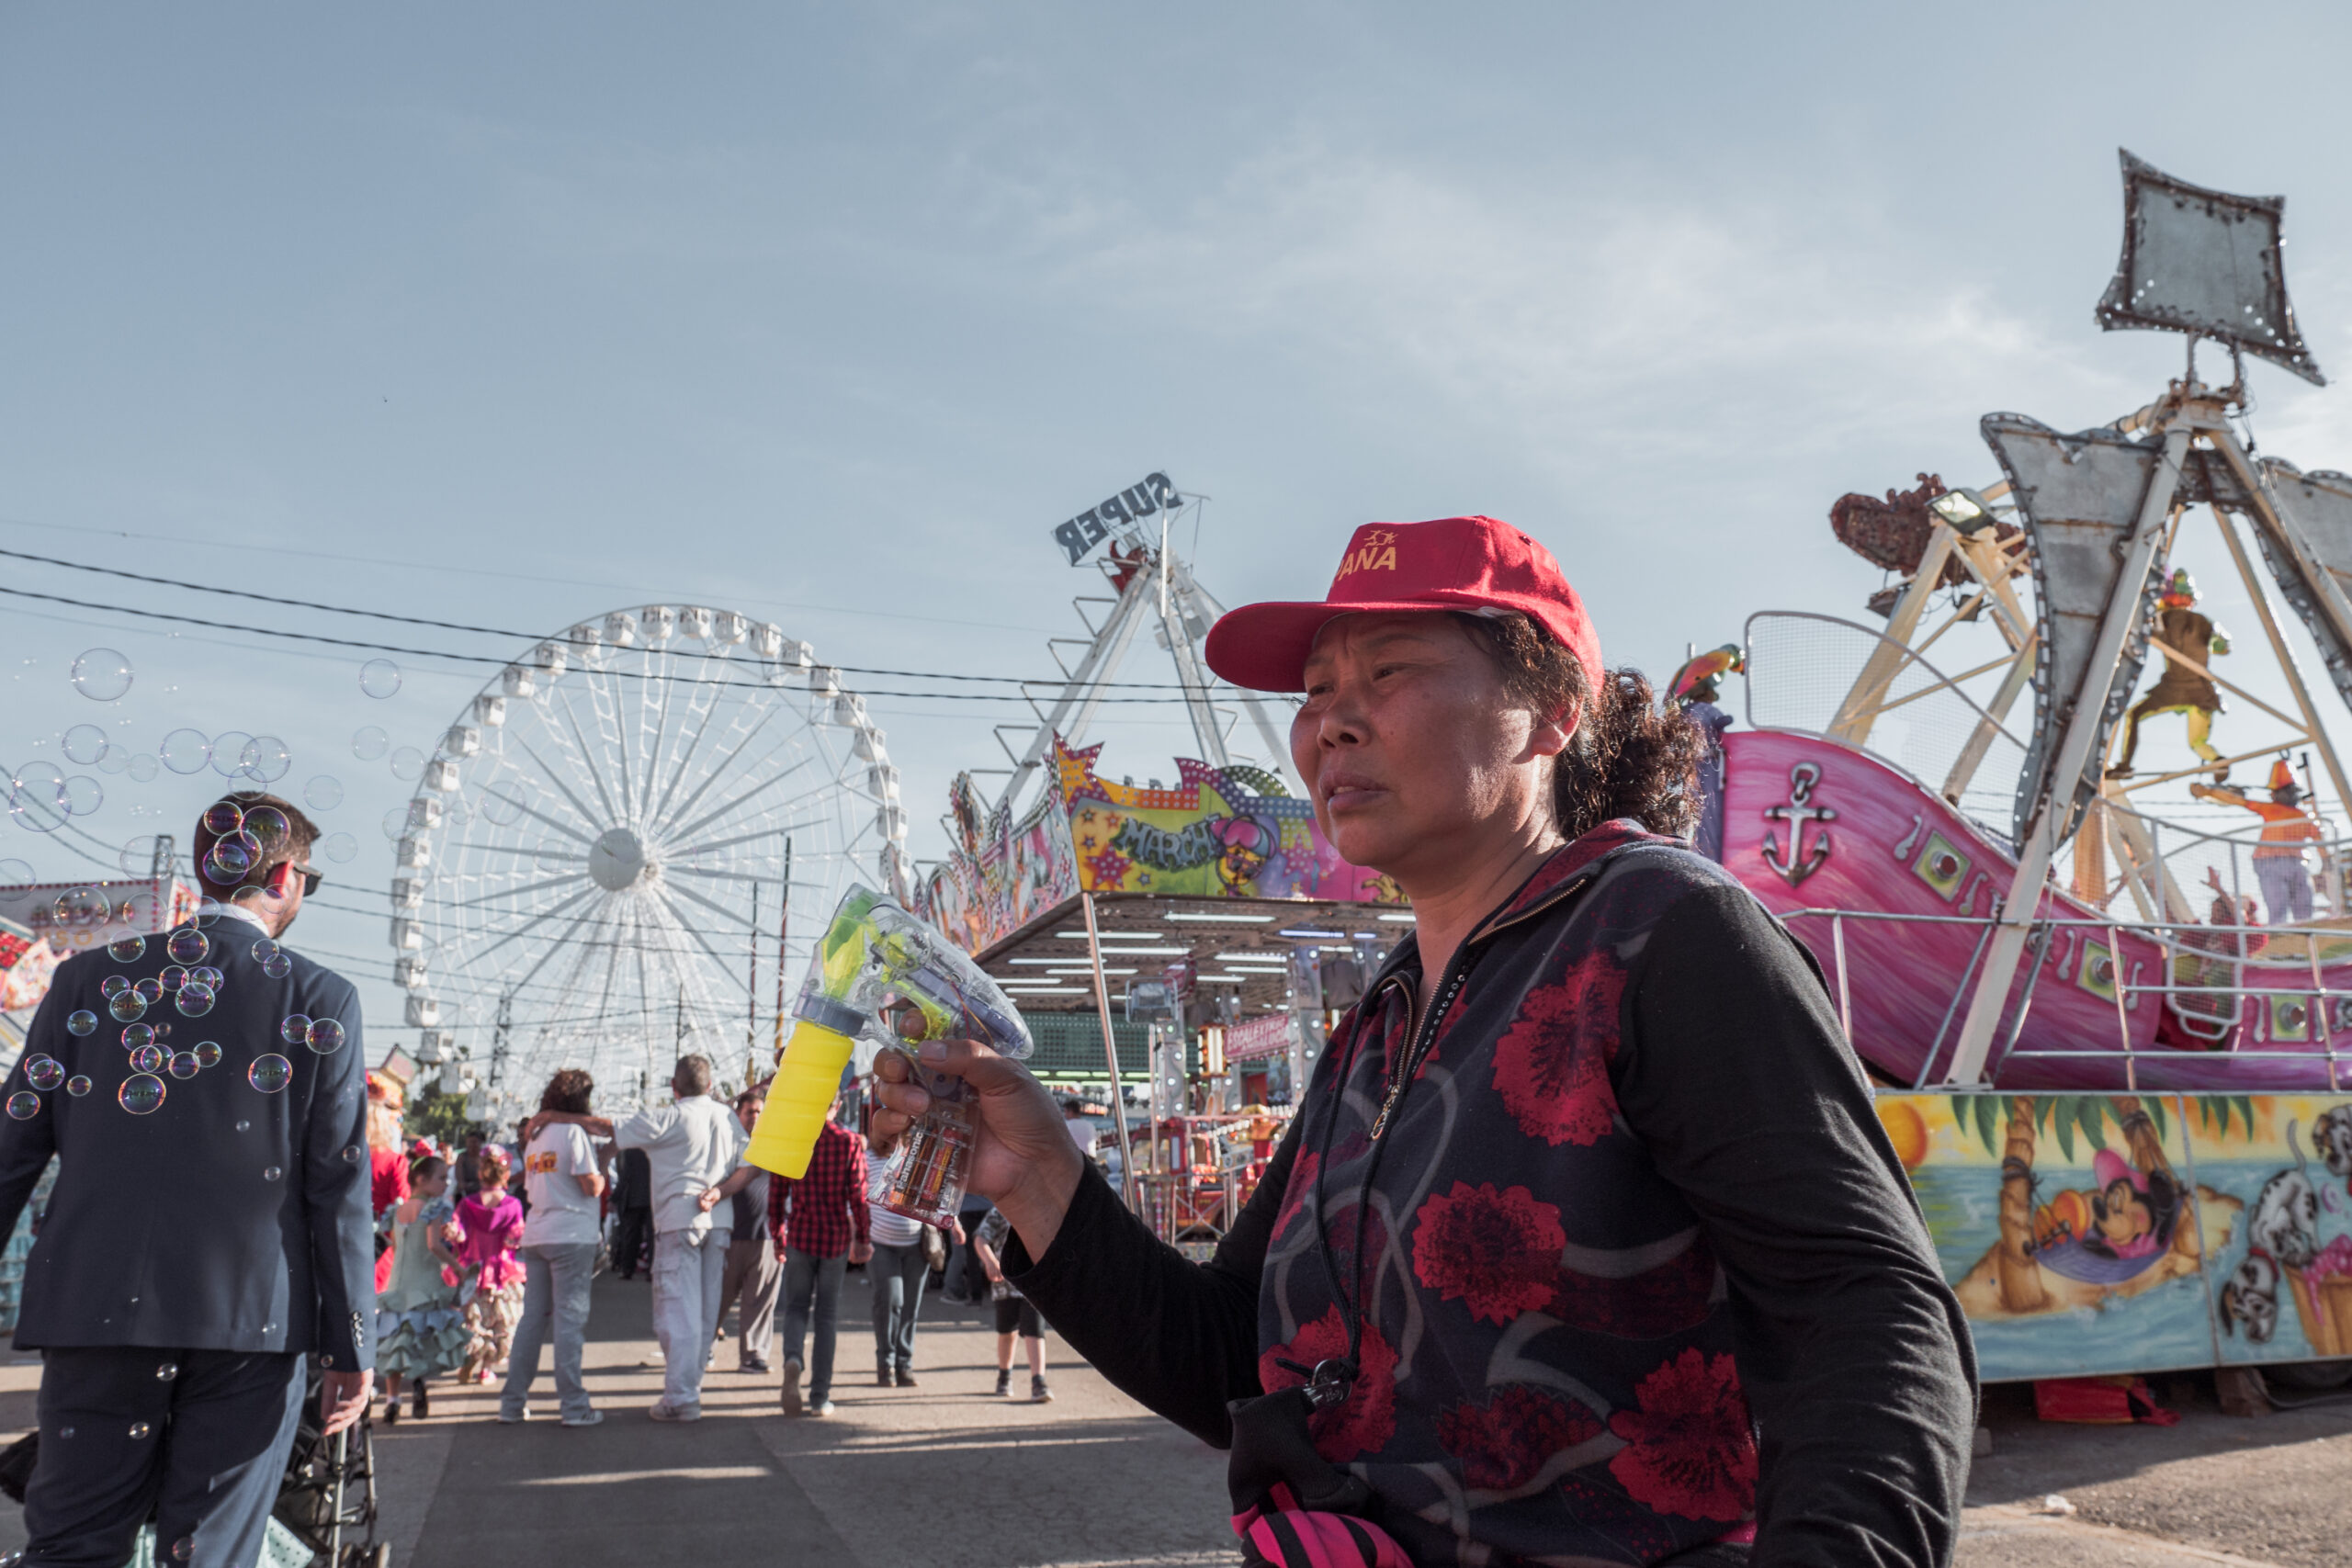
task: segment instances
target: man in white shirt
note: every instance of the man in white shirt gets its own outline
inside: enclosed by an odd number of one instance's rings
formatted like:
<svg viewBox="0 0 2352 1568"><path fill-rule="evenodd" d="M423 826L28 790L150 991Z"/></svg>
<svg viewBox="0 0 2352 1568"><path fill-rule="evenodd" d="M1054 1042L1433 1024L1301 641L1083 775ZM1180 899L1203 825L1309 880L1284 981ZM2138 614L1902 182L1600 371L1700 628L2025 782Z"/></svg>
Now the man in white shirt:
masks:
<svg viewBox="0 0 2352 1568"><path fill-rule="evenodd" d="M552 1331L556 1382L561 1423L571 1428L601 1423L602 1413L593 1408L582 1378L584 1336L600 1224L599 1200L605 1184L590 1135L577 1122L550 1121L534 1127L522 1158L529 1211L519 1248L526 1269L525 1302L512 1344L498 1419L507 1425L526 1419L528 1392L537 1373L540 1348ZM583 1069L565 1069L555 1074L543 1093L541 1111L585 1116L590 1111L594 1082Z"/></svg>
<svg viewBox="0 0 2352 1568"><path fill-rule="evenodd" d="M650 1164L655 1236L653 1286L655 1327L666 1361L664 1393L648 1412L656 1421L698 1420L700 1387L717 1326L729 1230L715 1224L707 1195L737 1168L750 1139L729 1107L709 1097L713 1070L699 1055L679 1058L673 1077L673 1104L638 1111L613 1130L617 1147L644 1149Z"/></svg>

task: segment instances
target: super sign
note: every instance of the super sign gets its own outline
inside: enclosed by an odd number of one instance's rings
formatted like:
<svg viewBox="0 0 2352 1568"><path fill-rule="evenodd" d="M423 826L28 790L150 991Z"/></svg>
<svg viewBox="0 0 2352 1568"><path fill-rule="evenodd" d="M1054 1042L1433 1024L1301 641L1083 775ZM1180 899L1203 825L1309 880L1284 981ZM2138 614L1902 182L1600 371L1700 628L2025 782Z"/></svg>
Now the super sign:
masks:
<svg viewBox="0 0 2352 1568"><path fill-rule="evenodd" d="M1172 511L1182 503L1181 496L1165 473L1153 472L1139 483L1056 526L1052 535L1072 567L1080 564L1089 552L1107 538L1162 509Z"/></svg>

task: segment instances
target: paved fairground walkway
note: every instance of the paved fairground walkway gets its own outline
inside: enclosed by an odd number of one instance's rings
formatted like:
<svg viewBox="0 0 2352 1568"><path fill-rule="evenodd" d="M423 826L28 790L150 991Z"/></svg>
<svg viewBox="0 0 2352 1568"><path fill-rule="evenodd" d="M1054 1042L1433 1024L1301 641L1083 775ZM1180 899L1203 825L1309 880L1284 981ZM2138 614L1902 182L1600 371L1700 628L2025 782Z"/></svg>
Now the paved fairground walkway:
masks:
<svg viewBox="0 0 2352 1568"><path fill-rule="evenodd" d="M993 1326L981 1309L926 1301L913 1390L875 1387L866 1285L855 1271L845 1288L835 1416L785 1419L776 1378L737 1374L732 1339L719 1346L698 1424L656 1425L645 1416L662 1378L646 1284L601 1277L594 1286L587 1377L606 1421L586 1430L560 1427L544 1371L529 1423L497 1425L494 1389L436 1384L432 1418L376 1430L382 1539L401 1568L492 1562L503 1568L767 1564L860 1568L1136 1568L1235 1563L1223 1484L1223 1457L1120 1396L1049 1335L1050 1404L993 1397ZM2175 1428L2041 1427L2021 1388L1988 1392L1993 1453L1976 1462L1961 1568L2198 1568L2207 1564L2329 1568L2352 1561L2352 1402L2242 1421L2219 1415L2204 1378L2183 1376L2165 1390L2185 1416ZM0 1357L0 1444L31 1426L38 1359ZM0 1551L22 1544L20 1510L0 1502ZM2038 1512L2053 1492L2072 1512ZM1026 1393L1026 1367L1016 1359L1015 1391Z"/></svg>

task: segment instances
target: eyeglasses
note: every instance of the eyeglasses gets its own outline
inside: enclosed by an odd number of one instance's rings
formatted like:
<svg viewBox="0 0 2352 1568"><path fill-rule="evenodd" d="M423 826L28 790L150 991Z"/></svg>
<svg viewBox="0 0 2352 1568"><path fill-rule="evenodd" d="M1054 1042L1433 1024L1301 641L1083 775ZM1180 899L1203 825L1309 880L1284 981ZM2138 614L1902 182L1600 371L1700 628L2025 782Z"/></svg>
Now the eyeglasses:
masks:
<svg viewBox="0 0 2352 1568"><path fill-rule="evenodd" d="M303 878L303 892L305 897L314 895L324 880L323 874L309 864L301 863L292 863L293 869Z"/></svg>

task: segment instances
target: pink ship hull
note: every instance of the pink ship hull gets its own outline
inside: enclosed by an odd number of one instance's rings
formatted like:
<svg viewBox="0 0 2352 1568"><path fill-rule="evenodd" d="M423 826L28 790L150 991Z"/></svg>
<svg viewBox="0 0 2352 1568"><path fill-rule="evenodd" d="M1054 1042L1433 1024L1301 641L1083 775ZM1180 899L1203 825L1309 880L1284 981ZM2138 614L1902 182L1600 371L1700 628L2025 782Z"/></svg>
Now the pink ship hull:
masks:
<svg viewBox="0 0 2352 1568"><path fill-rule="evenodd" d="M2012 883L2014 859L1929 789L1882 761L1818 736L1781 731L1733 731L1726 740L1724 863L1810 947L1848 1012L1854 1048L1882 1074L1903 1084L1937 1081L1949 1064L1973 986L1985 919ZM2352 998L2324 1010L2312 1006L2312 971L2308 962L2235 964L2235 984L2264 994L2205 1003L2223 1015L2220 1021L2189 1021L2222 1037L2207 1049L2180 1044L2188 1031L2177 1020L2159 1034L2168 998L2129 987L2218 983L2175 972L2174 951L2140 931L2109 929L2059 925L2018 969L1993 1048L1991 1079L2000 1089L2258 1092L2333 1089L2327 1013L2333 1012L2335 1047L2352 1054ZM2045 919L2105 922L2099 909L2045 889L2038 913ZM2352 992L2352 965L2336 964L2319 970L2326 990ZM1877 914L1966 919L1948 923L1866 918ZM1841 909L1845 918L1795 913L1806 909Z"/></svg>

